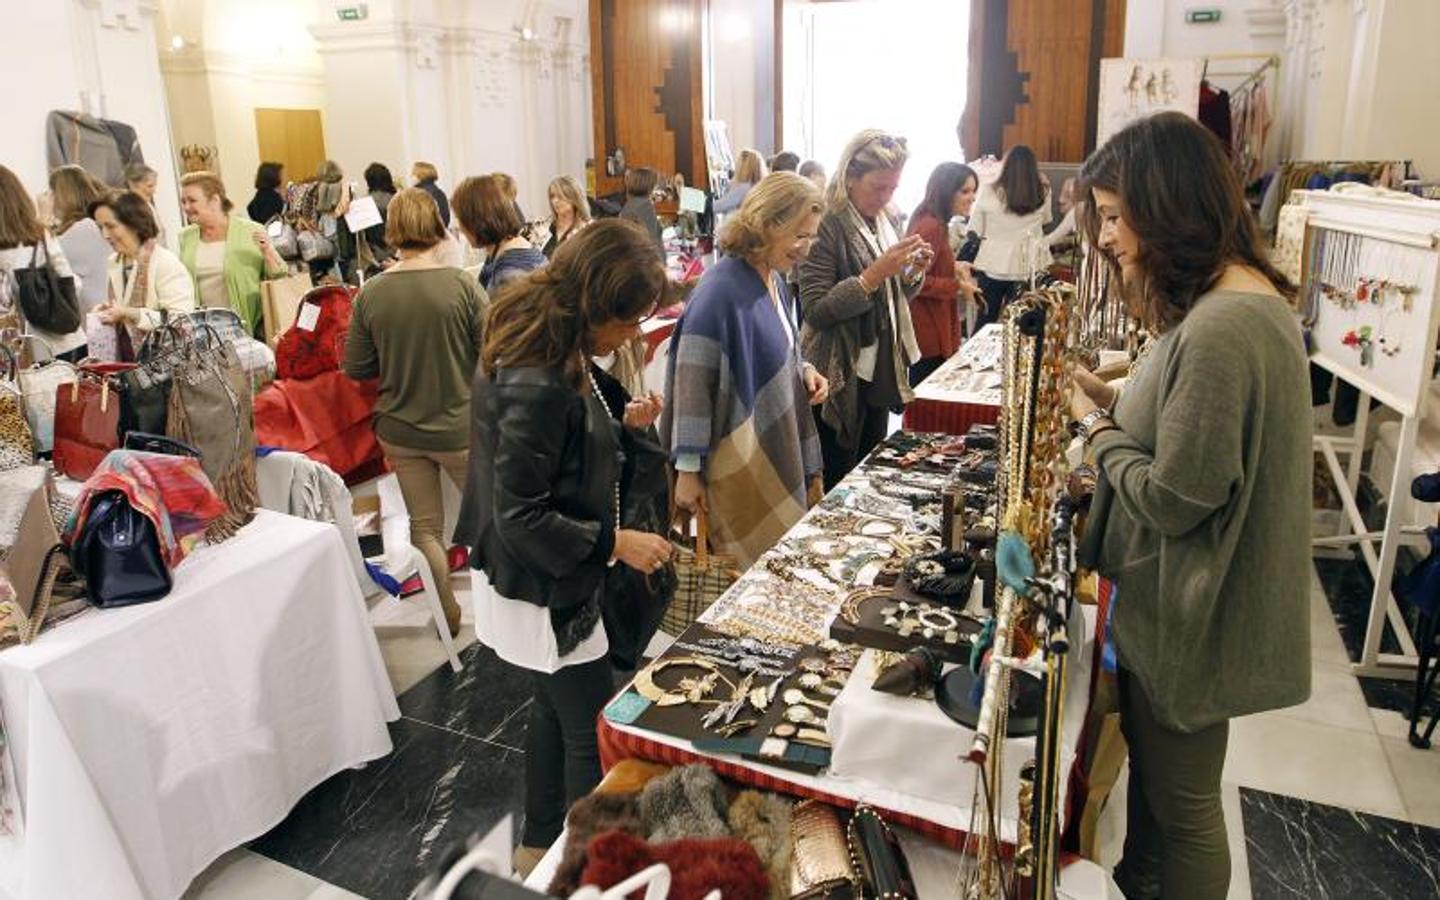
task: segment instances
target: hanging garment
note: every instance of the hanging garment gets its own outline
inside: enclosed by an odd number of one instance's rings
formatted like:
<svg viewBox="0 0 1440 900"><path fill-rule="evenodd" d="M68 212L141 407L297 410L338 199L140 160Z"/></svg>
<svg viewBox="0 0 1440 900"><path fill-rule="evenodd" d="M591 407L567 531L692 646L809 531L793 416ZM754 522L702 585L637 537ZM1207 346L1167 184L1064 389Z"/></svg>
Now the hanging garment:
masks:
<svg viewBox="0 0 1440 900"><path fill-rule="evenodd" d="M48 113L46 121L47 161L51 169L68 164L80 165L92 175L111 187L122 189L126 186L124 175L125 159L113 133L105 121L81 112L55 110Z"/></svg>
<svg viewBox="0 0 1440 900"><path fill-rule="evenodd" d="M1215 134L1228 148L1232 143L1232 125L1229 92L1217 89L1207 81L1201 82L1198 117L1199 121Z"/></svg>

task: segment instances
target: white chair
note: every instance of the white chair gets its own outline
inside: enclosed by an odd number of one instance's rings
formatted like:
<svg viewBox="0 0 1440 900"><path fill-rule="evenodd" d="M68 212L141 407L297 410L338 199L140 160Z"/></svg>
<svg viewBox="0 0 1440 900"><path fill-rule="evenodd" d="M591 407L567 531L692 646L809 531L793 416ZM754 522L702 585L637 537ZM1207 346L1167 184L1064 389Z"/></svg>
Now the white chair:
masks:
<svg viewBox="0 0 1440 900"><path fill-rule="evenodd" d="M363 557L355 527L352 494L340 477L321 463L295 452L277 451L256 459L260 506L286 514L299 514L292 501L292 486L298 479L316 475L326 509L318 509L312 517L335 524L347 549L358 585L371 611L385 602L399 603L402 599L393 596L372 578L366 566L367 561L401 584L418 574L423 586L423 595L452 669L458 673L462 668L441 607L434 575L424 555L410 543L408 513L395 476L388 475L356 487L357 493L378 495L382 538L386 552L368 560Z"/></svg>

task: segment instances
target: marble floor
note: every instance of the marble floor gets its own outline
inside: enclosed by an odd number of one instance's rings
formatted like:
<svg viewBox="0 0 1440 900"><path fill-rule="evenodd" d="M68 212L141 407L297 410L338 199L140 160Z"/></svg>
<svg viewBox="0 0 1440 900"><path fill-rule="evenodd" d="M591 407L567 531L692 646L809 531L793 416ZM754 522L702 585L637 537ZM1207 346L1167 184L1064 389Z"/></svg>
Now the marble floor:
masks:
<svg viewBox="0 0 1440 900"><path fill-rule="evenodd" d="M1225 771L1224 800L1232 853L1231 898L1440 898L1440 749L1416 750L1405 741L1410 683L1365 684L1349 671L1356 651L1355 617L1369 599L1370 581L1353 561L1317 560L1310 614L1314 681L1311 700L1295 708L1234 720ZM285 822L266 835L218 860L195 881L185 900L324 900L354 897L401 900L453 844L521 809L527 685L486 649L473 644L473 631L466 627L465 670L451 673L426 618L413 606L393 605L375 616L381 648L400 699L402 718L391 726L396 749L389 757L332 778L303 799ZM1119 854L1120 826L1113 824L1102 838L1102 863L1113 864ZM457 591L468 607L467 584L456 580ZM1123 786L1112 800L1123 810Z"/></svg>

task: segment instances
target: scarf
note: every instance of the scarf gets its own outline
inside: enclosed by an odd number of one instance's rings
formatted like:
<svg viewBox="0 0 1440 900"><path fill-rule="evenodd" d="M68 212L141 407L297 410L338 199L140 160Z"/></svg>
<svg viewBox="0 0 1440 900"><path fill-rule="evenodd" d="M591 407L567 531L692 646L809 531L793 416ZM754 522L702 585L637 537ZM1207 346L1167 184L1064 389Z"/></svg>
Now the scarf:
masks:
<svg viewBox="0 0 1440 900"><path fill-rule="evenodd" d="M116 297L114 281L110 285L110 300L113 305L144 308L146 304L150 261L157 243L156 239L152 238L141 245L134 264L135 268L131 289L128 295L128 303L121 297ZM136 359L135 345L144 339L138 330L124 324L116 324L117 342L121 361L131 362ZM122 266L122 291L123 289L124 275Z"/></svg>
<svg viewBox="0 0 1440 900"><path fill-rule="evenodd" d="M909 312L908 302L899 275L886 278L879 288L884 294L891 334L897 349L904 357L899 371L903 374L905 366L919 359L920 355ZM891 246L899 242L899 237L888 215L882 211L876 218L876 227L873 231L852 203L846 205L847 213L851 221L851 246L857 257L867 266L875 261ZM856 364L856 374L862 381L873 381L878 353L878 342L871 342L861 348ZM908 378L900 377L900 383L906 383Z"/></svg>

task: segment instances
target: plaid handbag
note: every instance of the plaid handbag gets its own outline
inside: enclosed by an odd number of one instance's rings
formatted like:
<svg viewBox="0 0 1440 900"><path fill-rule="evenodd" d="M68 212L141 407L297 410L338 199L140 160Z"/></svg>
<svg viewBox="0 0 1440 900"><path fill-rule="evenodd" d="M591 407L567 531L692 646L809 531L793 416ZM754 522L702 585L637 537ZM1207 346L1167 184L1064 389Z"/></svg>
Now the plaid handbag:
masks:
<svg viewBox="0 0 1440 900"><path fill-rule="evenodd" d="M735 556L710 553L708 514L702 509L695 512L696 534L692 546L677 538L675 527L676 516L672 513L671 538L674 551L672 558L678 582L674 597L661 621L661 629L672 636L679 636L725 592L742 574Z"/></svg>

